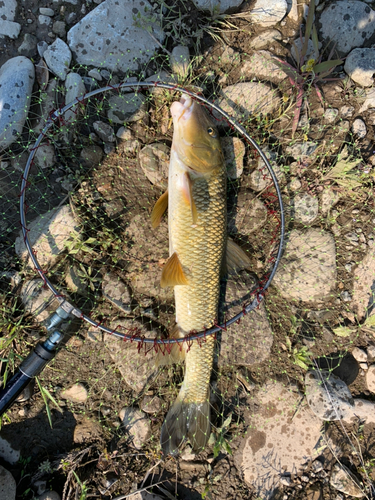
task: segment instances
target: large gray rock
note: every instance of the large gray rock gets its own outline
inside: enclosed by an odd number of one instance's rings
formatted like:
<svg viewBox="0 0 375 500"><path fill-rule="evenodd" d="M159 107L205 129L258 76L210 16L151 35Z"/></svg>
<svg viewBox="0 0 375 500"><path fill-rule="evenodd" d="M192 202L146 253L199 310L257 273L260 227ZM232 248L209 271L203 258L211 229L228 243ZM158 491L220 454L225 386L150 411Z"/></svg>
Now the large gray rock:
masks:
<svg viewBox="0 0 375 500"><path fill-rule="evenodd" d="M57 38L48 48L44 53L44 58L47 65L50 71L62 80L65 80L67 75L69 71L69 67L71 62L72 55L67 45L64 41L59 38Z"/></svg>
<svg viewBox="0 0 375 500"><path fill-rule="evenodd" d="M277 84L285 80L287 76L284 71L282 71L276 63L273 55L268 51L262 50L253 54L241 64L241 73L246 79L254 78L271 82Z"/></svg>
<svg viewBox="0 0 375 500"><path fill-rule="evenodd" d="M2 0L0 3L0 18L5 21L14 21L17 5L17 0Z"/></svg>
<svg viewBox="0 0 375 500"><path fill-rule="evenodd" d="M10 472L4 468L5 467L0 466L0 496L1 500L15 500L16 496L16 484L15 480Z"/></svg>
<svg viewBox="0 0 375 500"><path fill-rule="evenodd" d="M148 33L147 29L151 29L154 37L162 43L164 35L159 24L155 23L150 23L149 19L153 9L147 0L106 0L88 14L79 22L71 28L67 35L68 43L78 63L98 67L103 66L109 70L124 71L139 70L139 66L147 63L159 46Z"/></svg>
<svg viewBox="0 0 375 500"><path fill-rule="evenodd" d="M273 26L284 18L287 12L287 0L274 0L271 2L268 0L256 0L255 4L250 12L251 19L257 26L264 27L269 27Z"/></svg>
<svg viewBox="0 0 375 500"><path fill-rule="evenodd" d="M330 233L314 229L310 229L306 231L292 230L287 238L286 248L274 278L273 282L284 298L291 299L300 300L304 302L314 302L322 300L331 296L335 287L336 277L337 272L336 267L336 255L334 238Z"/></svg>
<svg viewBox="0 0 375 500"><path fill-rule="evenodd" d="M17 39L19 35L21 30L21 26L19 23L15 22L0 20L0 37L6 36L12 39Z"/></svg>
<svg viewBox="0 0 375 500"><path fill-rule="evenodd" d="M364 2L353 0L344 0L334 2L324 9L320 18L321 26L321 34L324 39L329 39L337 43L336 48L341 56L347 55L353 48L360 47L373 35L375 28L375 12Z"/></svg>
<svg viewBox="0 0 375 500"><path fill-rule="evenodd" d="M373 76L375 72L375 48L355 48L350 52L345 61L344 70L352 79L354 81L364 87L369 87L373 85L374 81Z"/></svg>
<svg viewBox="0 0 375 500"><path fill-rule="evenodd" d="M206 10L216 14L225 12L230 9L237 7L244 1L242 0L192 0L198 9L202 10Z"/></svg>
<svg viewBox="0 0 375 500"><path fill-rule="evenodd" d="M23 56L18 56L7 61L0 69L0 100L2 104L0 114L0 150L9 146L16 140L18 135L22 130L28 114L31 98L31 94L35 76L34 66L30 60Z"/></svg>
<svg viewBox="0 0 375 500"><path fill-rule="evenodd" d="M257 114L266 114L271 112L277 108L280 104L278 92L266 84L259 82L245 82L226 87L222 92L222 97L218 99L215 103L219 106L226 112L231 115L240 122L247 120ZM218 113L214 111L214 116L223 121L224 126L226 123L223 117Z"/></svg>

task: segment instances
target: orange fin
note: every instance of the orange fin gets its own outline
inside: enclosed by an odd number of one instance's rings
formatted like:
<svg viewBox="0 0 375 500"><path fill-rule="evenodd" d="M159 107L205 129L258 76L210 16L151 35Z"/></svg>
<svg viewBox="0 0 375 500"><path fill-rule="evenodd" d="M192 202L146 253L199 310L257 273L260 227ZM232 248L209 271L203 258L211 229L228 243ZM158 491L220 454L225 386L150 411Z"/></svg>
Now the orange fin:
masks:
<svg viewBox="0 0 375 500"><path fill-rule="evenodd" d="M160 347L156 355L155 362L156 366L162 366L180 363L184 361L186 352L184 343L177 343L175 344L170 344L168 349L160 345ZM181 338L181 332L177 324L170 334L169 338Z"/></svg>
<svg viewBox="0 0 375 500"><path fill-rule="evenodd" d="M168 206L168 189L166 192L162 194L155 204L151 214L151 222L152 226L154 229L160 224L162 217Z"/></svg>
<svg viewBox="0 0 375 500"><path fill-rule="evenodd" d="M184 172L183 185L183 191L184 197L187 203L190 205L193 223L194 224L196 224L198 216L198 215L195 203L193 197L193 183L188 172Z"/></svg>
<svg viewBox="0 0 375 500"><path fill-rule="evenodd" d="M222 269L222 274L233 273L242 269L249 267L250 263L250 260L248 256L232 239L228 238L227 242L226 255L224 258Z"/></svg>
<svg viewBox="0 0 375 500"><path fill-rule="evenodd" d="M161 279L161 287L164 288L168 286L183 285L187 285L188 281L183 271L180 261L176 252L175 251L168 260L165 265L162 272Z"/></svg>

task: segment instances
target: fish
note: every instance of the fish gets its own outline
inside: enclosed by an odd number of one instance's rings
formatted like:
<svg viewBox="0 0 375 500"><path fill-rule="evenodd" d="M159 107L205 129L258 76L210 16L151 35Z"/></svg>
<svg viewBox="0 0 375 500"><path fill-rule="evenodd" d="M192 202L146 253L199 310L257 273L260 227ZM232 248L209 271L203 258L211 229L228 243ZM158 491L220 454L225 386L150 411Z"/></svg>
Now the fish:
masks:
<svg viewBox="0 0 375 500"><path fill-rule="evenodd" d="M173 137L169 168L168 189L157 201L151 215L152 226L156 229L168 208L169 257L161 273L161 287L174 287L176 325L171 334L171 338L183 338L194 332L200 332L213 326L218 318L220 280L226 273L249 265L249 258L243 250L227 237L227 225L226 168L218 131L212 119L203 106L186 94L182 94L180 100L173 102L170 109L173 120ZM201 342L172 344L170 352L158 352L158 365L177 363L185 361L185 375L177 398L167 414L161 430L161 447L164 455L177 455L183 443L188 439L195 454L204 449L210 436L211 425L210 410L210 383L215 347L215 338L210 334Z"/></svg>

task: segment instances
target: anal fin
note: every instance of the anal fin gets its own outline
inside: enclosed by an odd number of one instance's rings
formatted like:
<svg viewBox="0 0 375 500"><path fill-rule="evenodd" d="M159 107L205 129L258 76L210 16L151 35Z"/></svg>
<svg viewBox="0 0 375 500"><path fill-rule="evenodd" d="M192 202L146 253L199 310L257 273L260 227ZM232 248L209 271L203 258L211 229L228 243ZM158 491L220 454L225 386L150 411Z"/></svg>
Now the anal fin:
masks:
<svg viewBox="0 0 375 500"><path fill-rule="evenodd" d="M153 228L155 229L160 223L163 215L167 209L168 205L168 189L166 192L162 194L160 198L156 202L151 214L151 223Z"/></svg>
<svg viewBox="0 0 375 500"><path fill-rule="evenodd" d="M174 252L170 257L166 263L162 271L161 280L160 284L162 288L169 286L183 285L187 285L188 281L185 275L181 265L180 261L176 252Z"/></svg>
<svg viewBox="0 0 375 500"><path fill-rule="evenodd" d="M180 363L184 361L186 352L184 342L169 344L168 348L164 346L160 345L156 357L155 362L156 366L162 366ZM173 339L182 338L181 332L177 324L168 337Z"/></svg>

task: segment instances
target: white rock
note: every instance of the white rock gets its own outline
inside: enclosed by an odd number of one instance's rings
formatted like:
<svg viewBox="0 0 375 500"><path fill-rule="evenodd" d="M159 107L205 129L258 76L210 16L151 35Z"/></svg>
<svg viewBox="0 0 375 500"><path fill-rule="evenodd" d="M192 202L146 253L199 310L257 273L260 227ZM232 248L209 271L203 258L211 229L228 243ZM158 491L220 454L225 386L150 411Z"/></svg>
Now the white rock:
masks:
<svg viewBox="0 0 375 500"><path fill-rule="evenodd" d="M233 205L228 208L228 232L233 235L235 234L248 235L258 231L266 222L268 214L267 209L261 200L253 195L255 194L248 190L241 190L236 196L233 201Z"/></svg>
<svg viewBox="0 0 375 500"><path fill-rule="evenodd" d="M345 105L340 108L340 113L343 118L348 118L352 117L353 114L355 110L356 109L352 106Z"/></svg>
<svg viewBox="0 0 375 500"><path fill-rule="evenodd" d="M46 16L53 17L54 15L54 10L50 8L48 8L40 7L39 10L40 14Z"/></svg>
<svg viewBox="0 0 375 500"><path fill-rule="evenodd" d="M7 61L0 69L0 99L1 103L0 124L0 150L7 147L17 139L18 134L22 132L23 127L28 114L31 98L31 94L35 76L34 66L30 60L23 56L18 56Z"/></svg>
<svg viewBox="0 0 375 500"><path fill-rule="evenodd" d="M250 174L248 179L249 185L254 191L260 191L264 190L267 186L271 186L273 182L271 175L268 170L262 158L259 158L257 166ZM275 175L279 183L283 183L285 180L285 175L281 168L276 161L277 157L276 153L272 152L268 148L264 148L263 151L267 158Z"/></svg>
<svg viewBox="0 0 375 500"><path fill-rule="evenodd" d="M57 76L62 80L65 80L69 71L69 67L71 62L72 55L67 44L59 38L56 39L48 48L44 53L44 58L47 65L51 72Z"/></svg>
<svg viewBox="0 0 375 500"><path fill-rule="evenodd" d="M313 222L317 218L319 209L318 198L311 195L307 193L298 193L295 197L294 201L295 213L295 220L305 224L309 224Z"/></svg>
<svg viewBox="0 0 375 500"><path fill-rule="evenodd" d="M360 349L357 347L355 347L352 351L352 355L356 360L358 363L361 362L367 362L367 354L364 350Z"/></svg>
<svg viewBox="0 0 375 500"><path fill-rule="evenodd" d="M279 67L275 62L275 57L268 51L262 50L253 54L247 59L242 62L241 67L241 73L246 79L255 78L259 80L265 80L277 84L285 80L288 76Z"/></svg>
<svg viewBox="0 0 375 500"><path fill-rule="evenodd" d="M226 112L241 122L246 120L255 115L260 113L265 114L270 113L280 105L279 96L278 92L270 87L266 84L259 82L246 82L226 87L222 92L222 97L214 102ZM213 113L215 117L222 121L222 123L225 127L226 123L221 115L214 111Z"/></svg>
<svg viewBox="0 0 375 500"><path fill-rule="evenodd" d="M71 246L79 242L81 237L79 233L79 226L74 217L68 204L51 210L45 214L39 216L31 222L28 226L29 231L28 236L32 247L37 253L37 259L42 269L45 270L53 266L67 246ZM20 235L15 242L15 250L18 256L24 261L26 261L28 266L33 268L34 266L29 257L24 242L22 231Z"/></svg>
<svg viewBox="0 0 375 500"><path fill-rule="evenodd" d="M139 153L139 159L140 165L144 173L151 183L162 189L167 189L168 183L168 174L170 154L170 148L166 144L156 143L145 146Z"/></svg>
<svg viewBox="0 0 375 500"><path fill-rule="evenodd" d="M324 370L314 370L307 371L305 378L305 389L307 402L311 410L321 419L325 421L332 421L339 420L351 413L354 406L354 401L348 387L340 378L329 372Z"/></svg>
<svg viewBox="0 0 375 500"><path fill-rule="evenodd" d="M288 8L288 12L287 14L288 18L295 22L299 22L301 16L298 11L298 4L299 6L298 0L287 0Z"/></svg>
<svg viewBox="0 0 375 500"><path fill-rule="evenodd" d="M331 486L337 490L342 492L352 497L357 498L361 498L365 496L365 494L362 490L357 480L350 471L349 469L342 464L336 463L332 469L330 481Z"/></svg>
<svg viewBox="0 0 375 500"><path fill-rule="evenodd" d="M114 123L123 125L126 122L132 122L140 120L145 116L147 107L146 103L146 99L142 94L136 93L128 93L121 96L117 95L110 97L108 101L108 105L109 109L107 113L108 119Z"/></svg>
<svg viewBox="0 0 375 500"><path fill-rule="evenodd" d="M0 17L2 20L9 21L14 21L17 7L17 0L3 0L1 1L0 12Z"/></svg>
<svg viewBox="0 0 375 500"><path fill-rule="evenodd" d="M274 29L264 31L257 36L251 39L250 42L249 46L255 50L261 49L266 47L273 42L282 40L283 36L282 35L278 30Z"/></svg>
<svg viewBox="0 0 375 500"><path fill-rule="evenodd" d="M305 40L303 36L302 38L298 37L293 42L293 44L291 48L291 54L294 60L297 61ZM318 59L318 54L315 49L314 45L311 39L308 40L306 55L305 54L305 59L306 63L310 58ZM320 48L321 44L319 42L318 47Z"/></svg>
<svg viewBox="0 0 375 500"><path fill-rule="evenodd" d="M65 82L66 94L65 98L67 104L73 102L76 98L80 98L85 95L86 89L83 81L81 76L77 73L70 72L67 76ZM66 125L69 130L71 130L71 126L77 123L79 114L77 114L81 104L76 104L73 108L69 110L64 113L64 120Z"/></svg>
<svg viewBox="0 0 375 500"><path fill-rule="evenodd" d="M309 141L301 143L296 143L292 146L287 146L286 149L286 153L291 156L297 160L298 160L305 156L310 156L313 154L317 147L317 143Z"/></svg>
<svg viewBox="0 0 375 500"><path fill-rule="evenodd" d="M252 21L261 27L269 27L273 26L284 18L287 12L287 4L286 0L274 0L271 2L268 0L256 0L255 4L249 13Z"/></svg>
<svg viewBox="0 0 375 500"><path fill-rule="evenodd" d="M160 496L150 493L149 492L144 490L145 491L137 492L129 496L127 496L127 500L162 500L162 498Z"/></svg>
<svg viewBox="0 0 375 500"><path fill-rule="evenodd" d="M105 142L115 142L115 135L112 127L108 124L104 122L100 121L96 121L93 123L93 127L96 133L99 137L101 139Z"/></svg>
<svg viewBox="0 0 375 500"><path fill-rule="evenodd" d="M99 71L95 68L88 72L88 76L92 78L94 78L98 81L102 81L103 78Z"/></svg>
<svg viewBox="0 0 375 500"><path fill-rule="evenodd" d="M375 72L375 48L357 48L352 50L345 60L344 70L351 78L355 82L364 87L369 87L373 85L374 81L373 76Z"/></svg>
<svg viewBox="0 0 375 500"><path fill-rule="evenodd" d="M131 140L133 137L131 130L123 126L119 128L115 136L122 140L127 141Z"/></svg>
<svg viewBox="0 0 375 500"><path fill-rule="evenodd" d="M15 22L7 21L0 19L0 36L6 36L12 39L17 39L19 35L21 30L21 26L19 23Z"/></svg>
<svg viewBox="0 0 375 500"><path fill-rule="evenodd" d="M315 458L321 451L320 444L324 445L321 440L321 422L310 410L307 406L300 406L297 414L293 417L301 399L300 395L293 392L277 381L263 386L257 395L257 411L252 416L245 440L244 446L240 445L239 450L235 455L235 459L240 465L243 472L245 481L255 492L255 496L264 500L269 500L278 486L282 476L302 471L306 462Z"/></svg>
<svg viewBox="0 0 375 500"><path fill-rule="evenodd" d="M36 165L43 169L52 167L56 161L55 149L53 144L49 144L45 143L40 145L37 149L34 158Z"/></svg>
<svg viewBox="0 0 375 500"><path fill-rule="evenodd" d="M39 15L38 17L38 21L41 26L47 26L47 27L51 25L52 24L52 20L49 16L43 15Z"/></svg>
<svg viewBox="0 0 375 500"><path fill-rule="evenodd" d="M300 300L304 302L313 302L323 300L331 296L335 288L336 278L337 273L336 266L336 255L334 238L330 233L313 229L309 229L305 231L292 230L289 235L287 246L276 273L273 282L284 298Z"/></svg>
<svg viewBox="0 0 375 500"><path fill-rule="evenodd" d="M337 108L330 108L326 110L324 114L324 118L327 123L332 123L335 121L339 111Z"/></svg>
<svg viewBox="0 0 375 500"><path fill-rule="evenodd" d="M172 51L170 59L170 63L172 68L172 73L184 78L188 76L189 69L190 57L189 48L185 46L177 45L179 46L174 47Z"/></svg>
<svg viewBox="0 0 375 500"><path fill-rule="evenodd" d="M367 348L367 353L370 358L373 359L375 358L375 346L373 345L369 345Z"/></svg>
<svg viewBox="0 0 375 500"><path fill-rule="evenodd" d="M368 370L366 376L366 381L367 387L369 391L375 394L375 365L371 365Z"/></svg>
<svg viewBox="0 0 375 500"><path fill-rule="evenodd" d="M85 403L88 397L88 392L86 388L83 384L79 383L77 383L68 389L61 391L60 396L63 399L65 399L75 403Z"/></svg>
<svg viewBox="0 0 375 500"><path fill-rule="evenodd" d="M53 491L47 491L38 497L38 500L61 500L61 498L59 494L57 492Z"/></svg>
<svg viewBox="0 0 375 500"><path fill-rule="evenodd" d="M359 113L363 113L365 111L369 109L375 108L375 88L370 88L372 89L366 89L364 95L365 99L360 109L359 108Z"/></svg>
<svg viewBox="0 0 375 500"><path fill-rule="evenodd" d="M322 37L328 41L328 39L337 42L336 49L341 56L346 55L355 47L360 47L373 35L375 28L375 12L367 5L364 2L355 0L340 0L331 4L325 8L320 17L320 22L322 26L321 31Z"/></svg>
<svg viewBox="0 0 375 500"><path fill-rule="evenodd" d="M365 124L363 120L359 118L355 119L352 125L352 130L354 135L355 135L360 139L364 138L365 137L367 133L367 129Z"/></svg>
<svg viewBox="0 0 375 500"><path fill-rule="evenodd" d="M353 286L352 309L357 314L357 320L359 321L364 317L372 296L373 295L372 288L375 281L375 247L370 247L361 263L359 265L356 270L356 274Z"/></svg>
<svg viewBox="0 0 375 500"><path fill-rule="evenodd" d="M375 424L375 404L374 402L358 398L355 398L354 401L355 405L351 412L352 413L348 412L343 419L344 422L351 424L355 423L353 422L363 421L367 424Z"/></svg>
<svg viewBox="0 0 375 500"><path fill-rule="evenodd" d="M243 172L243 164L245 152L245 146L241 139L234 137L228 137L221 137L220 140L224 156L226 166L227 170L227 177L234 180L240 178Z"/></svg>
<svg viewBox="0 0 375 500"><path fill-rule="evenodd" d="M40 57L43 57L45 52L48 48L48 46L47 42L43 41L41 41L37 43L37 47L38 53Z"/></svg>
<svg viewBox="0 0 375 500"><path fill-rule="evenodd" d="M334 191L332 188L328 187L323 190L321 200L321 211L322 215L327 215L330 210L336 205L340 198L340 195L338 191Z"/></svg>
<svg viewBox="0 0 375 500"><path fill-rule="evenodd" d="M74 53L76 61L80 64L100 67L105 60L106 68L110 70L123 71L139 70L139 67L146 64L159 46L150 36L146 29L152 29L153 36L161 43L163 42L164 34L159 24L147 21L153 11L147 0L107 0L94 9L69 30L67 37L69 46ZM142 27L137 27L134 19L140 13L139 23L144 23Z"/></svg>
<svg viewBox="0 0 375 500"><path fill-rule="evenodd" d="M10 472L0 465L0 496L1 500L15 500L16 496L16 484L15 480Z"/></svg>
<svg viewBox="0 0 375 500"><path fill-rule="evenodd" d="M147 416L142 412L132 407L125 407L121 409L119 416L125 428L131 439L133 446L137 449L141 449L143 445L150 439L151 435L151 428L149 420Z"/></svg>
<svg viewBox="0 0 375 500"><path fill-rule="evenodd" d="M2 437L0 437L0 457L10 464L13 465L17 463L20 457L20 451L18 450L13 449L11 445L7 440Z"/></svg>

